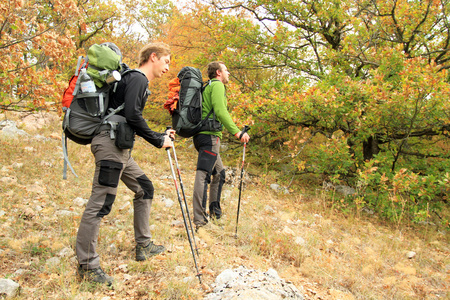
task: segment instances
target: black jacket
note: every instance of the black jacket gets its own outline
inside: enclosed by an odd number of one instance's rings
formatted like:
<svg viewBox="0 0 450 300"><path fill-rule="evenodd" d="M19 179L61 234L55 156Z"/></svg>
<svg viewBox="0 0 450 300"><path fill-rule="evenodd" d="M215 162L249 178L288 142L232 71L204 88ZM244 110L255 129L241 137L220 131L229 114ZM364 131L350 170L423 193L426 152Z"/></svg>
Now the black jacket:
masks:
<svg viewBox="0 0 450 300"><path fill-rule="evenodd" d="M164 142L164 134L159 133L151 130L148 126L142 115L149 94L148 87L149 82L146 76L141 71L133 71L124 75L118 84L115 92L111 96L108 107L115 109L125 102L125 106L123 110L118 113L126 118L127 123L133 128L138 136L140 136L153 145L159 148L161 148Z"/></svg>

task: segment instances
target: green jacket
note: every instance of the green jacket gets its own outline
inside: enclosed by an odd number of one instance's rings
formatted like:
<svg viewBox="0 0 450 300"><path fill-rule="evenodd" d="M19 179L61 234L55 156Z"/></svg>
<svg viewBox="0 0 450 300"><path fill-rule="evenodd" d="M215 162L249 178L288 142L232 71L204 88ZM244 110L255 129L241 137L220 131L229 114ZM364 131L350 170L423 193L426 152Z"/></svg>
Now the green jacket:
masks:
<svg viewBox="0 0 450 300"><path fill-rule="evenodd" d="M234 135L240 131L233 121L228 111L227 107L227 103L224 84L220 81L216 79L212 79L210 83L206 87L203 93L202 115L202 119L205 118L213 107L216 118L230 133ZM220 138L222 138L222 131L211 132L213 131L203 131L198 134L206 134L218 136ZM210 119L213 115L211 114Z"/></svg>

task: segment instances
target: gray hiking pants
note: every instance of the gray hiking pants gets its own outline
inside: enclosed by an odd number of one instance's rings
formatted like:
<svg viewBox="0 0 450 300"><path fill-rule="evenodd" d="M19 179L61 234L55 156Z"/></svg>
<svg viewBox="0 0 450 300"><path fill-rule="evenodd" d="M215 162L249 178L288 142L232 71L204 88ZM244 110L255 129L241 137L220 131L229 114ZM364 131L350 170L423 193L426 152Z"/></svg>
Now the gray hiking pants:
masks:
<svg viewBox="0 0 450 300"><path fill-rule="evenodd" d="M214 218L220 218L222 214L220 203L222 188L225 181L225 170L219 153L220 147L220 140L217 136L200 134L195 136L194 137L194 145L198 152L198 157L196 175L195 179L193 196L194 224L197 226L204 226L208 221L208 216L206 212L208 199L208 186L210 187L209 194L209 215Z"/></svg>
<svg viewBox="0 0 450 300"><path fill-rule="evenodd" d="M110 213L113 204L116 197L117 188L120 179L131 190L136 194L133 201L134 211L134 233L136 243L145 246L150 242L151 236L149 225L149 215L153 197L154 189L152 183L132 158L130 154L131 150L125 150L117 148L111 139L108 131L103 131L93 139L91 146L91 151L95 158L95 162L96 166L94 176L91 195L81 219L76 242L76 252L79 264L86 268L92 269L100 266L99 256L96 250L100 224L102 218Z"/></svg>

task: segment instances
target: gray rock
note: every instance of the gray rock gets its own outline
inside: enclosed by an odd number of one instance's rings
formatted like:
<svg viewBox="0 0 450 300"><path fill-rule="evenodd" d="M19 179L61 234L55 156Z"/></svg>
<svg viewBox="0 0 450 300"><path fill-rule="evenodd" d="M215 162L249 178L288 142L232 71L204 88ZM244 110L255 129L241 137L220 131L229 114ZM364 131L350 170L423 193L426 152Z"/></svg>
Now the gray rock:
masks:
<svg viewBox="0 0 450 300"><path fill-rule="evenodd" d="M276 191L279 190L280 186L281 185L276 184L272 184L271 183L270 188Z"/></svg>
<svg viewBox="0 0 450 300"><path fill-rule="evenodd" d="M12 176L13 177L4 177L0 178L0 182L1 182L8 185L16 184L17 182L17 178Z"/></svg>
<svg viewBox="0 0 450 300"><path fill-rule="evenodd" d="M335 191L345 196L348 196L356 194L356 190L354 188L347 186L341 185L337 185L339 186L335 186Z"/></svg>
<svg viewBox="0 0 450 300"><path fill-rule="evenodd" d="M23 163L18 163L16 162L12 164L12 167L15 169L19 169L23 167Z"/></svg>
<svg viewBox="0 0 450 300"><path fill-rule="evenodd" d="M295 237L295 238L294 242L299 245L304 246L306 243L304 239L302 237L299 236Z"/></svg>
<svg viewBox="0 0 450 300"><path fill-rule="evenodd" d="M187 274L189 270L188 269L187 267L183 266L176 266L175 271L176 274Z"/></svg>
<svg viewBox="0 0 450 300"><path fill-rule="evenodd" d="M223 285L228 282L236 279L239 275L238 273L230 269L227 269L222 272L222 273L218 275L215 281L215 284L221 286L219 285Z"/></svg>
<svg viewBox="0 0 450 300"><path fill-rule="evenodd" d="M73 249L68 247L65 248L63 248L60 252L59 250L58 256L61 257L71 257L76 254L75 253Z"/></svg>
<svg viewBox="0 0 450 300"><path fill-rule="evenodd" d="M81 207L86 205L88 201L88 199L84 199L80 197L78 197L74 199L73 202L74 205L79 206Z"/></svg>
<svg viewBox="0 0 450 300"><path fill-rule="evenodd" d="M108 246L108 252L113 255L117 255L119 252L119 250L115 244L112 244Z"/></svg>
<svg viewBox="0 0 450 300"><path fill-rule="evenodd" d="M15 122L14 121L6 120L2 120L4 121L0 121L0 128L3 135L8 137L15 138L15 137L29 135L24 130L18 129Z"/></svg>
<svg viewBox="0 0 450 300"><path fill-rule="evenodd" d="M182 220L175 220L171 222L171 226L178 227L184 227L184 221Z"/></svg>
<svg viewBox="0 0 450 300"><path fill-rule="evenodd" d="M75 216L79 214L77 213L72 211L66 210L60 210L55 213L58 216L65 216L69 217L70 216Z"/></svg>
<svg viewBox="0 0 450 300"><path fill-rule="evenodd" d="M285 187L282 187L278 184L271 184L270 187L272 189L279 192L283 192L285 194L289 194L289 189Z"/></svg>
<svg viewBox="0 0 450 300"><path fill-rule="evenodd" d="M169 208L173 206L175 204L173 200L166 198L164 199L163 200L165 207Z"/></svg>
<svg viewBox="0 0 450 300"><path fill-rule="evenodd" d="M268 299L273 300L280 299L304 299L303 294L292 284L279 277L278 273L274 269L270 269L266 272L260 272L256 270L248 269L242 266L233 270L227 269L218 275L213 286L214 287L213 292L205 296L205 300L247 299Z"/></svg>
<svg viewBox="0 0 450 300"><path fill-rule="evenodd" d="M8 279L0 279L0 296L6 296L6 298L12 298L17 296L19 291L20 285L12 280Z"/></svg>
<svg viewBox="0 0 450 300"><path fill-rule="evenodd" d="M13 274L13 277L17 277L22 275L27 271L24 269L20 269L16 270Z"/></svg>
<svg viewBox="0 0 450 300"><path fill-rule="evenodd" d="M123 274L124 281L130 281L132 278L132 276L128 274Z"/></svg>
<svg viewBox="0 0 450 300"><path fill-rule="evenodd" d="M61 259L57 257L51 257L53 258L49 258L46 262L46 265L50 267L53 267L59 265L61 261Z"/></svg>

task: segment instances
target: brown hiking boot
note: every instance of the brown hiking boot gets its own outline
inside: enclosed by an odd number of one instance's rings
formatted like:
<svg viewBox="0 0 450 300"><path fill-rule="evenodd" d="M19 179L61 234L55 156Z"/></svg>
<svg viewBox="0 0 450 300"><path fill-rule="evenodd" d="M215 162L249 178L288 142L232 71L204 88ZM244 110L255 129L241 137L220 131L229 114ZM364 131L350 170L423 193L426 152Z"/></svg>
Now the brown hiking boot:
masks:
<svg viewBox="0 0 450 300"><path fill-rule="evenodd" d="M105 282L108 286L112 285L114 281L113 277L107 275L100 267L93 269L86 269L84 268L80 265L78 268L78 274L81 279L84 279L90 282L104 284Z"/></svg>
<svg viewBox="0 0 450 300"><path fill-rule="evenodd" d="M136 260L139 261L143 261L148 259L153 256L161 253L165 251L165 247L161 245L156 245L151 241L147 246L137 245L136 248Z"/></svg>

